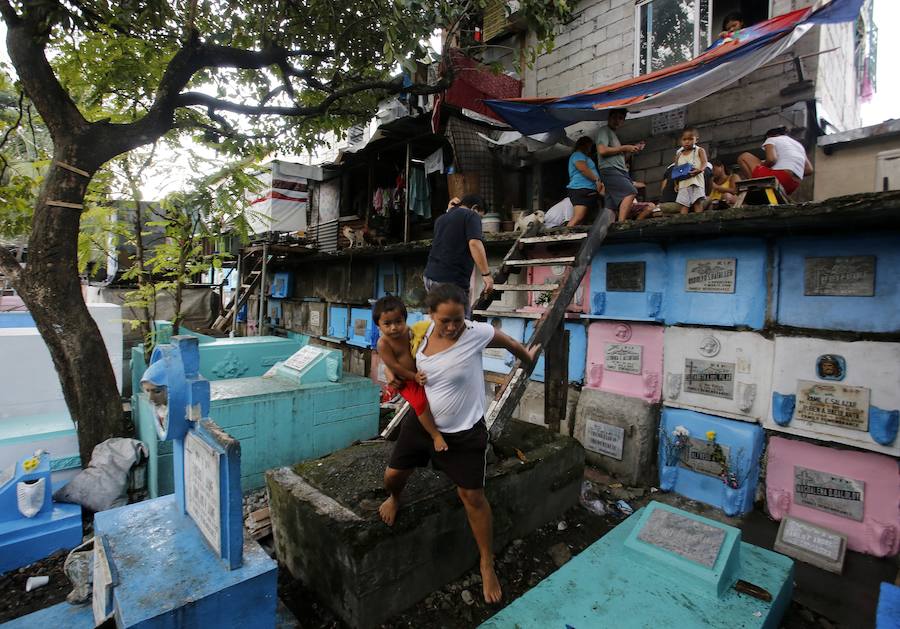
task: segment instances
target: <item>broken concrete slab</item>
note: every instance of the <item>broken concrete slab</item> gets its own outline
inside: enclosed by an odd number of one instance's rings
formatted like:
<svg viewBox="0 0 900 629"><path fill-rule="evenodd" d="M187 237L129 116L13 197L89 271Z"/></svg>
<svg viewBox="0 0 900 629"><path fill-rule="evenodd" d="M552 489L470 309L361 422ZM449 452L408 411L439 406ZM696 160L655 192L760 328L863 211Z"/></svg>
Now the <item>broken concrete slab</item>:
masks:
<svg viewBox="0 0 900 629"><path fill-rule="evenodd" d="M573 436L584 445L588 461L614 476L627 485L648 485L656 482L655 461L659 414L659 405L646 402L637 398L628 397L593 389L586 388L581 391L578 402Z"/></svg>
<svg viewBox="0 0 900 629"><path fill-rule="evenodd" d="M415 471L407 488L403 508L393 528L382 524L376 510L383 499L382 476L393 444L385 442L355 445L321 459L268 471L267 480L277 559L310 587L352 628L374 627L472 568L477 559L477 550L455 489L447 477L428 468ZM496 549L558 517L577 502L584 468L584 451L574 439L554 435L545 429L512 420L494 449L498 459L488 464L486 491L492 506ZM524 462L515 456L517 448L526 456Z"/></svg>

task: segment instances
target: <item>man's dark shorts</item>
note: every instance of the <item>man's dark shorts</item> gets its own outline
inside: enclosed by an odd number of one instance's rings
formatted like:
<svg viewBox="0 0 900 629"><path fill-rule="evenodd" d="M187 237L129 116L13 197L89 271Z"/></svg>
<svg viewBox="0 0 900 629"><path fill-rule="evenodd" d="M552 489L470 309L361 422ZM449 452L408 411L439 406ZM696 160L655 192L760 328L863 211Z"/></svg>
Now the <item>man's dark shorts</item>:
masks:
<svg viewBox="0 0 900 629"><path fill-rule="evenodd" d="M637 194L637 190L628 174L617 168L603 168L598 171L601 179L605 187L605 208L617 211L623 199L628 196Z"/></svg>
<svg viewBox="0 0 900 629"><path fill-rule="evenodd" d="M585 206L588 212L594 211L598 208L599 202L599 193L594 189L581 188L579 189L567 188L568 198L574 206Z"/></svg>
<svg viewBox="0 0 900 629"><path fill-rule="evenodd" d="M444 472L456 486L465 489L480 489L484 487L486 464L486 452L488 441L488 433L483 419L470 429L455 433L442 433L448 447L448 451L436 452L433 447L433 440L415 416L410 414L402 421L400 431L388 464L390 468L404 470L426 466L430 460L433 468Z"/></svg>

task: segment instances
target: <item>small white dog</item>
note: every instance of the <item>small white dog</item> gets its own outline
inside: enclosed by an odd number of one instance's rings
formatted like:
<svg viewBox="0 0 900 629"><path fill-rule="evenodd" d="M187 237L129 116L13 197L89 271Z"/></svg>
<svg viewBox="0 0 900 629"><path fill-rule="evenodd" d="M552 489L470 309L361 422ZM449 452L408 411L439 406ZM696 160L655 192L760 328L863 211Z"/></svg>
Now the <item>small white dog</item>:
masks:
<svg viewBox="0 0 900 629"><path fill-rule="evenodd" d="M515 231L523 232L526 231L529 225L534 222L543 223L544 221L544 211L538 210L531 213L520 216L515 225Z"/></svg>

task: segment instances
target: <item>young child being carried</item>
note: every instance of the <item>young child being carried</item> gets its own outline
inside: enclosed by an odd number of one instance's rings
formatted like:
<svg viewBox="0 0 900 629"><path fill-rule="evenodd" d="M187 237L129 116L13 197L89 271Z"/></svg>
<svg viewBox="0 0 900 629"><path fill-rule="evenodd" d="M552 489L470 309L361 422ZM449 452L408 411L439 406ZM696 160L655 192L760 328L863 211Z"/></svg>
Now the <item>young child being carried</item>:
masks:
<svg viewBox="0 0 900 629"><path fill-rule="evenodd" d="M702 212L705 195L705 188L704 171L707 161L707 155L705 150L697 145L699 134L696 128L688 127L683 130L681 138L681 149L678 153L676 161L676 168L690 163L690 170L687 176L678 180L676 184L677 194L676 202L681 206L680 213L687 214L691 209L695 212Z"/></svg>
<svg viewBox="0 0 900 629"><path fill-rule="evenodd" d="M391 294L378 300L373 307L373 319L380 332L377 348L378 353L385 366L396 378L404 381L404 385L399 391L400 395L409 402L424 429L432 438L435 451L446 451L448 447L443 437L437 428L429 406L424 387L426 376L416 370L415 353L431 322L423 321L416 323L411 327L406 324L407 312L405 305L401 299Z"/></svg>

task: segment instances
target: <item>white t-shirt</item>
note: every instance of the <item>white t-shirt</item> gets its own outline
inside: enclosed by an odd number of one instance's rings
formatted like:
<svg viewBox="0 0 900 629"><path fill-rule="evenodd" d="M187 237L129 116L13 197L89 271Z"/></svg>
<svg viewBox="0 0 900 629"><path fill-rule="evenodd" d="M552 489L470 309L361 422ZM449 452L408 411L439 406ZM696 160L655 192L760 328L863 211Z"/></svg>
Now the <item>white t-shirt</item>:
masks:
<svg viewBox="0 0 900 629"><path fill-rule="evenodd" d="M544 220L544 227L548 229L562 225L568 221L573 216L573 205L570 199L567 197L553 206L545 213Z"/></svg>
<svg viewBox="0 0 900 629"><path fill-rule="evenodd" d="M454 345L431 356L426 356L423 352L435 327L432 323L419 347L416 357L417 370L423 372L427 378L425 389L429 405L437 427L441 432L453 433L471 429L485 414L485 391L482 352L494 336L494 328L486 323L466 320L465 329Z"/></svg>
<svg viewBox="0 0 900 629"><path fill-rule="evenodd" d="M790 137L785 135L770 137L764 142L763 147L767 145L772 145L775 149L777 156L777 161L771 168L775 170L786 170L796 175L799 179L803 178L806 160L806 153L802 144Z"/></svg>

